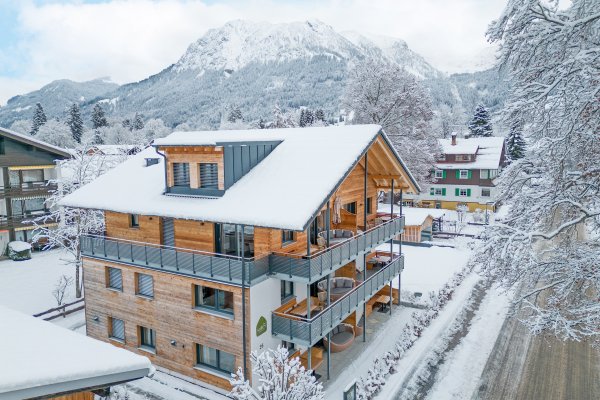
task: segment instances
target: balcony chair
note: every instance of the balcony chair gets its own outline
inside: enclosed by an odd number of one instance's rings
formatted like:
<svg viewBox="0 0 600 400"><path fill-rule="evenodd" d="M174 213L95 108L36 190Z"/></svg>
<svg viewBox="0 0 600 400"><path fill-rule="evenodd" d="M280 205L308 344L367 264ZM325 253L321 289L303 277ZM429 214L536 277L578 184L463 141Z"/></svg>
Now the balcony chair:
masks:
<svg viewBox="0 0 600 400"><path fill-rule="evenodd" d="M335 277L330 279L330 295L331 301L335 301L344 296L348 292L352 290L356 285L354 279L346 277ZM323 280L318 282L317 286L320 292L327 292L327 280Z"/></svg>
<svg viewBox="0 0 600 400"><path fill-rule="evenodd" d="M349 239L354 236L354 232L350 230L344 229L335 229L330 231L330 244L335 244ZM319 232L318 236L324 239L326 244L327 235L327 231Z"/></svg>
<svg viewBox="0 0 600 400"><path fill-rule="evenodd" d="M332 353L341 352L349 348L352 344L354 340L355 336L355 331L351 324L341 323L331 331L331 342L330 344ZM328 345L328 340L326 335L323 339L324 345L326 348Z"/></svg>

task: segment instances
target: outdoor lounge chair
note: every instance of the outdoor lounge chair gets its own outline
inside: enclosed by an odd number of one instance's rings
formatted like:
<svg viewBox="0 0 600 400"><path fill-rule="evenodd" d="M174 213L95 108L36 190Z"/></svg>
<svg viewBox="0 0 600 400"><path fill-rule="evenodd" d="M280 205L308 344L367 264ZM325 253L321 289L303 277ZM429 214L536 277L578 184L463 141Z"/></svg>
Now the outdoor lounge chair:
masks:
<svg viewBox="0 0 600 400"><path fill-rule="evenodd" d="M351 346L354 340L355 336L354 328L348 324L342 323L337 326L331 331L331 342L330 344L332 353L341 352L345 350ZM328 340L327 336L322 339L326 348L328 344Z"/></svg>
<svg viewBox="0 0 600 400"><path fill-rule="evenodd" d="M330 279L330 295L331 301L335 301L342 297L356 286L356 282L352 278L344 277L335 277ZM319 291L323 292L327 292L327 280L322 280L317 284Z"/></svg>

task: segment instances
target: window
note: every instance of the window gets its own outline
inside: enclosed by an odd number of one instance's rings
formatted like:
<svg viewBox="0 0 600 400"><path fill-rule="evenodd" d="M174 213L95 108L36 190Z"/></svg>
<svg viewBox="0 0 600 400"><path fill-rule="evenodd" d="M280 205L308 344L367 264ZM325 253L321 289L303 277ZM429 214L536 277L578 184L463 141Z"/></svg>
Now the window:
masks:
<svg viewBox="0 0 600 400"><path fill-rule="evenodd" d="M470 161L471 159L471 155L456 155L455 158L456 161Z"/></svg>
<svg viewBox="0 0 600 400"><path fill-rule="evenodd" d="M4 137L0 137L0 154L5 154L5 144Z"/></svg>
<svg viewBox="0 0 600 400"><path fill-rule="evenodd" d="M139 215L135 214L130 214L130 227L135 228L139 228Z"/></svg>
<svg viewBox="0 0 600 400"><path fill-rule="evenodd" d="M200 188L213 189L218 189L218 167L217 163L199 163Z"/></svg>
<svg viewBox="0 0 600 400"><path fill-rule="evenodd" d="M136 294L139 295L151 298L153 298L153 276L141 273L136 273L137 279L137 289Z"/></svg>
<svg viewBox="0 0 600 400"><path fill-rule="evenodd" d="M480 169L480 179L489 179L489 170L482 169L481 171Z"/></svg>
<svg viewBox="0 0 600 400"><path fill-rule="evenodd" d="M217 253L229 255L239 256L240 254L239 244L241 240L241 229L233 224L215 224L215 248ZM254 226L244 226L244 251L243 253L244 257L254 257Z"/></svg>
<svg viewBox="0 0 600 400"><path fill-rule="evenodd" d="M496 169L492 169L494 170L489 170L489 179L493 179L493 178L497 177L498 173L498 170Z"/></svg>
<svg viewBox="0 0 600 400"><path fill-rule="evenodd" d="M189 164L187 163L173 163L173 182L174 186L185 187L189 187L190 183Z"/></svg>
<svg viewBox="0 0 600 400"><path fill-rule="evenodd" d="M205 286L198 285L194 285L195 299L195 308L215 310L216 311L229 314L233 314L233 293Z"/></svg>
<svg viewBox="0 0 600 400"><path fill-rule="evenodd" d="M347 211L353 214L356 214L356 207L357 203L355 202L350 202L352 203L348 203L344 205L343 204L343 208Z"/></svg>
<svg viewBox="0 0 600 400"><path fill-rule="evenodd" d="M288 230L282 230L282 245L284 245L294 242L294 231Z"/></svg>
<svg viewBox="0 0 600 400"><path fill-rule="evenodd" d="M470 177L470 171L468 170L460 170L459 173L459 179L469 179Z"/></svg>
<svg viewBox="0 0 600 400"><path fill-rule="evenodd" d="M140 347L154 351L156 347L155 336L155 330L145 327L139 326L139 339Z"/></svg>
<svg viewBox="0 0 600 400"><path fill-rule="evenodd" d="M488 188L482 188L481 192L481 196L484 197L490 197L491 195L491 190Z"/></svg>
<svg viewBox="0 0 600 400"><path fill-rule="evenodd" d="M456 188L455 190L455 194L456 196L465 197L470 197L471 195L471 189L466 189L460 188L462 189Z"/></svg>
<svg viewBox="0 0 600 400"><path fill-rule="evenodd" d="M235 368L235 356L229 353L196 343L196 362L197 366L210 368L221 372L230 373L234 372Z"/></svg>
<svg viewBox="0 0 600 400"><path fill-rule="evenodd" d="M122 283L122 272L120 269L111 267L107 267L108 283L107 287L108 286L109 288L122 291L123 290Z"/></svg>
<svg viewBox="0 0 600 400"><path fill-rule="evenodd" d="M444 171L442 170L435 170L435 175L434 175L436 179L442 179L446 176L444 176Z"/></svg>
<svg viewBox="0 0 600 400"><path fill-rule="evenodd" d="M444 188L435 188L434 190L434 194L437 195L445 195L446 189Z"/></svg>
<svg viewBox="0 0 600 400"><path fill-rule="evenodd" d="M110 317L110 322L109 329L110 327L109 337L123 342L125 341L125 335L124 322L123 320L112 317Z"/></svg>
<svg viewBox="0 0 600 400"><path fill-rule="evenodd" d="M372 206L372 198L367 198L366 206L367 210L367 214L371 214L373 213Z"/></svg>
<svg viewBox="0 0 600 400"><path fill-rule="evenodd" d="M43 182L44 180L43 170L41 169L33 169L31 170L23 170L22 173L22 179L23 183Z"/></svg>
<svg viewBox="0 0 600 400"><path fill-rule="evenodd" d="M438 160L441 161L446 161L446 154L441 154L438 156Z"/></svg>
<svg viewBox="0 0 600 400"><path fill-rule="evenodd" d="M281 300L283 300L292 297L294 294L294 283L291 281L283 281L282 279L281 284Z"/></svg>

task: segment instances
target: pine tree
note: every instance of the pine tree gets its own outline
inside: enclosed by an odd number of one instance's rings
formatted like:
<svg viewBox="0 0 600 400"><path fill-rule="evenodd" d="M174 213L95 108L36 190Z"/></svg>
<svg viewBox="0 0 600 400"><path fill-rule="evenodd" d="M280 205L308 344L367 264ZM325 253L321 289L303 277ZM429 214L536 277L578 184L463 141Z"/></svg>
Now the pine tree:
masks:
<svg viewBox="0 0 600 400"><path fill-rule="evenodd" d="M39 102L37 103L36 103L32 120L32 124L30 132L30 135L35 136L38 132L40 127L46 123L47 122L47 118L43 109L43 108Z"/></svg>
<svg viewBox="0 0 600 400"><path fill-rule="evenodd" d="M69 109L69 114L67 120L67 124L71 131L73 138L77 143L81 143L81 139L83 134L83 123L79 106L74 102Z"/></svg>
<svg viewBox="0 0 600 400"><path fill-rule="evenodd" d="M305 115L306 121L306 126L311 126L315 121L314 115L311 109L306 109Z"/></svg>
<svg viewBox="0 0 600 400"><path fill-rule="evenodd" d="M468 125L472 137L487 137L492 136L492 131L491 118L488 111L484 105L480 104L476 108L474 115Z"/></svg>
<svg viewBox="0 0 600 400"><path fill-rule="evenodd" d="M305 127L306 125L306 113L304 108L302 108L300 112L299 123L299 127Z"/></svg>
<svg viewBox="0 0 600 400"><path fill-rule="evenodd" d="M518 121L513 121L509 134L507 138L507 152L508 158L512 161L520 159L525 156L525 149L526 143L522 136L522 124Z"/></svg>
<svg viewBox="0 0 600 400"><path fill-rule="evenodd" d="M327 122L326 121L324 111L321 109L317 109L315 113L315 117L317 121Z"/></svg>
<svg viewBox="0 0 600 400"><path fill-rule="evenodd" d="M104 139L103 137L100 129L96 129L95 128L94 133L92 140L92 144L95 145L102 145L106 143L104 143Z"/></svg>
<svg viewBox="0 0 600 400"><path fill-rule="evenodd" d="M234 123L243 120L243 116L240 109L237 107L233 107L233 105L230 109L227 119L228 122Z"/></svg>
<svg viewBox="0 0 600 400"><path fill-rule="evenodd" d="M131 130L140 130L144 128L144 124L143 115L141 114L136 113L133 120L131 128Z"/></svg>
<svg viewBox="0 0 600 400"><path fill-rule="evenodd" d="M92 128L95 129L108 126L108 123L106 118L105 113L102 107L98 102L94 107L92 111Z"/></svg>

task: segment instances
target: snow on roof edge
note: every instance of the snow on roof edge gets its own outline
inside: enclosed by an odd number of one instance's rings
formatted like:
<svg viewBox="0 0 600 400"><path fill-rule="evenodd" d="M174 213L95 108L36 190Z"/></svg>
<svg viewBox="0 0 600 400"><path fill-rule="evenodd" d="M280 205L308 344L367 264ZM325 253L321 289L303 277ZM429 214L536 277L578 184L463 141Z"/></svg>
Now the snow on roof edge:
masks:
<svg viewBox="0 0 600 400"><path fill-rule="evenodd" d="M27 135L22 134L4 127L0 127L0 132L13 136L17 140L38 146L44 148L49 151L56 152L61 155L65 157L72 157L67 150L57 146L48 143Z"/></svg>

